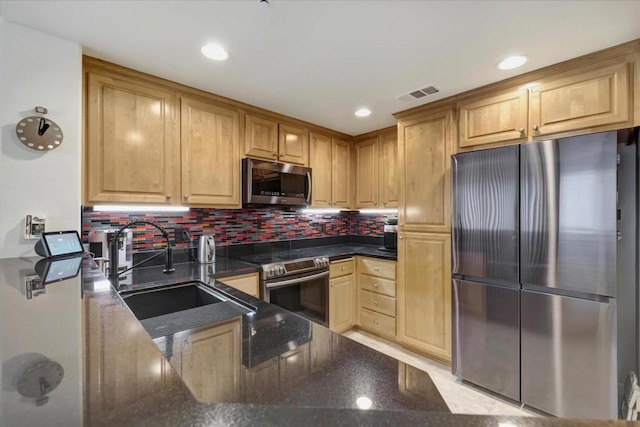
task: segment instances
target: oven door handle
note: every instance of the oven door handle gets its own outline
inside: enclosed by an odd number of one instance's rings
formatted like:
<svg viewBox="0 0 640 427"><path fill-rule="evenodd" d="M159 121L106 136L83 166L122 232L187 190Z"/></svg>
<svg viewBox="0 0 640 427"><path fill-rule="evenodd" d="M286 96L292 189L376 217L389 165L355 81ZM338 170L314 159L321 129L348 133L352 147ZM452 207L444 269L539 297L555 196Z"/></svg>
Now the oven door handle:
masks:
<svg viewBox="0 0 640 427"><path fill-rule="evenodd" d="M289 285L302 283L326 277L330 274L328 271L321 273L289 280L280 281L272 283L267 283L265 287L271 289L276 288Z"/></svg>

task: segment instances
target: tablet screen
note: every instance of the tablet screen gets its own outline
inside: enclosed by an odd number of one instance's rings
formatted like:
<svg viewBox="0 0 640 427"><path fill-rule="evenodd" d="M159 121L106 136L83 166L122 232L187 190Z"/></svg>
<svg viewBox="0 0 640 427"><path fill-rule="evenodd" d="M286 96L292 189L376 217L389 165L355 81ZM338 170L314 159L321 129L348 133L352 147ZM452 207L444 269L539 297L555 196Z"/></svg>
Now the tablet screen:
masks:
<svg viewBox="0 0 640 427"><path fill-rule="evenodd" d="M50 257L54 257L64 255L78 254L83 253L83 248L78 233L75 231L67 231L63 232L43 233L43 240L47 246Z"/></svg>

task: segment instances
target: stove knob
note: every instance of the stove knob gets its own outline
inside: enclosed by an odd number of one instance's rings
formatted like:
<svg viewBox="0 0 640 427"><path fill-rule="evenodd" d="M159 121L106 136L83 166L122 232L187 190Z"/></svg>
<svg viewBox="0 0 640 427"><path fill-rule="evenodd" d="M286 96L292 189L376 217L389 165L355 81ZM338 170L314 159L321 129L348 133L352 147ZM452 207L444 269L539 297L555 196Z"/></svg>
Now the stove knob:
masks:
<svg viewBox="0 0 640 427"><path fill-rule="evenodd" d="M279 276L284 274L284 267L281 265L279 265L275 267L275 274Z"/></svg>
<svg viewBox="0 0 640 427"><path fill-rule="evenodd" d="M267 267L265 271L267 277L269 278L273 277L275 272L273 267Z"/></svg>
<svg viewBox="0 0 640 427"><path fill-rule="evenodd" d="M323 259L322 257L323 267L328 267L329 265L329 259L327 257L324 257Z"/></svg>

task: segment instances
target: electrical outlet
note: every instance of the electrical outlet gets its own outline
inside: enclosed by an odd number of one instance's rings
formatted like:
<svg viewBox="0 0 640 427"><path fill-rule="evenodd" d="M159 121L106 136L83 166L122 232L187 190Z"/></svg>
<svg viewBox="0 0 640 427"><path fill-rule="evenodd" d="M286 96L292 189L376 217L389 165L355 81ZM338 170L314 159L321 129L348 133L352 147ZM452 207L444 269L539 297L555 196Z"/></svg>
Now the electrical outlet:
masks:
<svg viewBox="0 0 640 427"><path fill-rule="evenodd" d="M45 230L46 219L42 216L26 215L25 220L25 239L39 239Z"/></svg>
<svg viewBox="0 0 640 427"><path fill-rule="evenodd" d="M187 228L176 228L175 233L175 242L178 243L190 243L190 236L189 229Z"/></svg>

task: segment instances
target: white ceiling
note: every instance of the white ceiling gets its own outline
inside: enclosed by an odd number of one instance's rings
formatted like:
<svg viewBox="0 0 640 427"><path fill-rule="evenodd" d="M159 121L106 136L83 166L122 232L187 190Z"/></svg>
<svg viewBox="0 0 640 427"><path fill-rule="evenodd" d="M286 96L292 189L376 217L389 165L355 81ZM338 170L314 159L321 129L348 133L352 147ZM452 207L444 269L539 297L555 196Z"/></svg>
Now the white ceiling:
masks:
<svg viewBox="0 0 640 427"><path fill-rule="evenodd" d="M259 0L231 1L25 1L1 0L0 13L5 19L80 43L87 54L353 135L396 124L392 114L427 102L423 101L403 102L397 99L400 95L431 84L442 90L428 102L640 37L640 1L297 1L271 0L269 5L260 4ZM227 62L214 62L200 55L200 46L217 41L230 51ZM509 54L525 54L531 59L524 67L510 71L499 71L494 65ZM358 118L352 113L361 106L369 107L374 113L367 118Z"/></svg>

